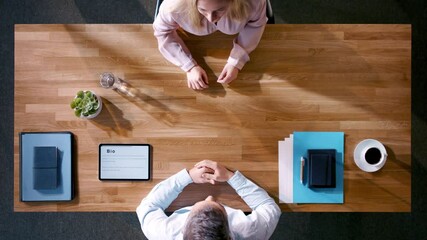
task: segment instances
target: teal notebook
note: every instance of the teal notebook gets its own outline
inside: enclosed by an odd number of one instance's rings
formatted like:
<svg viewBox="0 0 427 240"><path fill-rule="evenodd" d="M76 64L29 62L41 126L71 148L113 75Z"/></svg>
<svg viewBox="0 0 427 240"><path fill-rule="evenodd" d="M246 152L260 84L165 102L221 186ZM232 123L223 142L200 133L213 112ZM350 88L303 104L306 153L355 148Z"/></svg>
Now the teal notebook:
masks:
<svg viewBox="0 0 427 240"><path fill-rule="evenodd" d="M344 203L344 192L343 188L344 184L344 132L294 132L293 153L293 203ZM307 167L307 163L305 164L304 173L304 182L300 184L300 176L301 156L308 160L308 149L336 149L336 188L309 188L307 178L308 174Z"/></svg>

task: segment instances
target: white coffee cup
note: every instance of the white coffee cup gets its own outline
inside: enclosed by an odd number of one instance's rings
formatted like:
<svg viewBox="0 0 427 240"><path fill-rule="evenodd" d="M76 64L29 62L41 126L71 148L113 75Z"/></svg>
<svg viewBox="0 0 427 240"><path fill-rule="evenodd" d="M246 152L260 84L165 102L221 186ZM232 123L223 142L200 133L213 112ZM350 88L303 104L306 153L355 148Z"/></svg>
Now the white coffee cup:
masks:
<svg viewBox="0 0 427 240"><path fill-rule="evenodd" d="M374 139L365 139L359 143L356 147L354 151L354 160L357 166L362 170L368 172L373 172L377 171L382 168L385 164L387 159L387 151L382 143Z"/></svg>

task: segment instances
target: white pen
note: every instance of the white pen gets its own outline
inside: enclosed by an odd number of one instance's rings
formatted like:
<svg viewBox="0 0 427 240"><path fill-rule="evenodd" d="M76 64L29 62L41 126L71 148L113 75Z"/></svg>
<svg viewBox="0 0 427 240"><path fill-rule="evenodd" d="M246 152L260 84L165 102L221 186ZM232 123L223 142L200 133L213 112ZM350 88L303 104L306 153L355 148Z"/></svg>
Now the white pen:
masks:
<svg viewBox="0 0 427 240"><path fill-rule="evenodd" d="M304 176L304 169L305 161L304 157L301 157L300 170L300 183L303 184Z"/></svg>

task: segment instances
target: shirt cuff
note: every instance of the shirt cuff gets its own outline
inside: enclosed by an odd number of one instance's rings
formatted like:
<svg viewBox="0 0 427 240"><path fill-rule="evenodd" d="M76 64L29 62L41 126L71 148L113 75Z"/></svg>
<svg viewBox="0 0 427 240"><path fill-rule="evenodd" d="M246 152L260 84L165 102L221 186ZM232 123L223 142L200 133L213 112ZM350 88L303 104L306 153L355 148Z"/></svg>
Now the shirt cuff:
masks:
<svg viewBox="0 0 427 240"><path fill-rule="evenodd" d="M181 68L183 71L187 72L195 66L197 65L196 61L194 59L190 59L192 60L182 65Z"/></svg>
<svg viewBox="0 0 427 240"><path fill-rule="evenodd" d="M231 64L240 70L241 70L246 63L247 62L251 59L250 58L246 50L236 42L236 39L233 43L233 47L228 58L227 63Z"/></svg>
<svg viewBox="0 0 427 240"><path fill-rule="evenodd" d="M241 61L238 59L232 58L234 57L229 57L227 61L227 63L228 63L234 66L240 70L242 69L247 61Z"/></svg>
<svg viewBox="0 0 427 240"><path fill-rule="evenodd" d="M234 174L227 182L232 188L236 190L237 189L241 186L245 184L246 179L243 174L241 174L238 170L234 172Z"/></svg>
<svg viewBox="0 0 427 240"><path fill-rule="evenodd" d="M185 169L182 170L176 174L177 184L178 182L179 186L183 188L193 182L193 181L190 176L187 170Z"/></svg>

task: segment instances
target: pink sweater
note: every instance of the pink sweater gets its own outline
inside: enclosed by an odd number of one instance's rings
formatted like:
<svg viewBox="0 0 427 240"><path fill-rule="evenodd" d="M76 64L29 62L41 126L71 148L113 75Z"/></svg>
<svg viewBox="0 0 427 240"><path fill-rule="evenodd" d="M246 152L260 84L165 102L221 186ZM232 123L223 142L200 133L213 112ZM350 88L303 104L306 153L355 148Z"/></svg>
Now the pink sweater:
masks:
<svg viewBox="0 0 427 240"><path fill-rule="evenodd" d="M202 27L198 29L190 24L188 19L185 13L167 12L167 5L178 0L164 0L159 10L159 13L153 24L154 34L157 38L160 51L167 60L178 66L184 71L188 71L197 64L192 57L190 52L183 41L175 31L180 27L184 30L192 34L201 36L208 35L218 30L224 34L233 35L239 33L233 43L233 47L227 62L240 69L249 61L249 53L253 51L257 46L261 38L267 21L266 12L266 0L249 0L251 9L250 13L246 21L237 22L224 15L216 24L211 23L204 17L202 21Z"/></svg>

